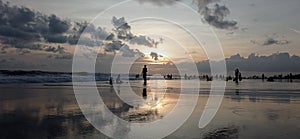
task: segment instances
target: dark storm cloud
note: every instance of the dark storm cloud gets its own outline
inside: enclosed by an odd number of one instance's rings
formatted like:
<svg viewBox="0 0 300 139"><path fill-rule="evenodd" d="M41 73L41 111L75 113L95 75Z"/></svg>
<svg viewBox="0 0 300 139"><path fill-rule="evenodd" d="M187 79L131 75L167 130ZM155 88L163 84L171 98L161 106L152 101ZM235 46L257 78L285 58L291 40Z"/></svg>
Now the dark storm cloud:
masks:
<svg viewBox="0 0 300 139"><path fill-rule="evenodd" d="M115 27L112 31L108 31L103 28L84 22L80 23L62 19L55 15L47 16L25 7L11 6L8 4L4 3L0 0L0 40L4 53L7 48L15 48L19 54L26 54L32 51L43 51L49 53L56 53L57 56L50 56L51 58L62 59L67 59L71 58L70 54L66 52L64 47L60 46L54 47L49 45L65 44L67 43L73 45L83 45L92 47L97 46L103 46L103 50L106 52L112 52L121 51L125 56L141 55L141 52L135 49L130 49L129 44L136 45L143 45L149 47L156 47L160 42L154 40L149 37L141 35L136 35L131 32L131 26L126 21L124 17L119 18L113 17L111 23ZM124 49L120 50L123 45Z"/></svg>
<svg viewBox="0 0 300 139"><path fill-rule="evenodd" d="M48 24L46 24L48 19L44 16L39 13L34 12L31 10L25 7L10 6L9 4L4 4L1 0L0 5L0 22L1 20L0 29L0 35L8 37L11 37L19 39L28 40L26 41L32 40L36 40L40 38L41 34L46 32L48 29Z"/></svg>
<svg viewBox="0 0 300 139"><path fill-rule="evenodd" d="M39 41L43 38L50 42L62 43L66 42L64 38L58 39L62 33L64 33L69 30L70 25L68 22L60 19L54 15L50 16L47 16L37 12L35 12L28 8L24 7L11 6L0 1L0 35L6 37L14 38L18 41L26 40L28 42L34 42ZM52 35L57 33L57 36Z"/></svg>
<svg viewBox="0 0 300 139"><path fill-rule="evenodd" d="M51 33L60 34L65 32L68 31L68 30L70 26L68 22L67 21L63 21L59 19L59 18L54 15L53 15L49 17L49 30Z"/></svg>
<svg viewBox="0 0 300 139"><path fill-rule="evenodd" d="M300 57L295 55L292 56L288 53L276 53L269 56L259 56L254 54L250 54L247 58L241 57L239 54L231 56L230 58L226 58L226 62L227 70L231 71L237 68L241 69L243 71L248 71L269 72L286 72L299 71L300 69ZM204 61L197 63L198 69L201 71L207 72L210 71L209 62L207 61ZM211 62L215 62L217 61L213 61Z"/></svg>
<svg viewBox="0 0 300 139"><path fill-rule="evenodd" d="M204 18L208 23L209 24L217 28L222 29L236 29L237 27L237 22L233 20L230 21L225 19L226 16L229 15L230 11L229 10L226 6L220 6L219 4L215 4L214 8L210 8L206 7L201 13L204 17Z"/></svg>
<svg viewBox="0 0 300 139"><path fill-rule="evenodd" d="M50 43L66 43L67 41L67 36L59 35L54 35L50 34L48 35L44 35L45 40Z"/></svg>
<svg viewBox="0 0 300 139"><path fill-rule="evenodd" d="M0 35L3 36L16 38L26 40L31 40L38 39L40 37L39 34L35 33L28 32L21 30L17 28L9 27L11 26L7 26L3 25L5 26L0 26Z"/></svg>

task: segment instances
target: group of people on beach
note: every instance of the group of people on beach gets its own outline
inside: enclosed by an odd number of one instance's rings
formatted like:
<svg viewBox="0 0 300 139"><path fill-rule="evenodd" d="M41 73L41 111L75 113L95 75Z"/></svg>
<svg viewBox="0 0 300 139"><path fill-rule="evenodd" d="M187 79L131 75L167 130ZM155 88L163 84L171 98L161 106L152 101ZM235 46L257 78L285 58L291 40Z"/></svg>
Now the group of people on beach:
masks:
<svg viewBox="0 0 300 139"><path fill-rule="evenodd" d="M235 81L237 83L242 80L241 71L240 73L239 69L236 69L235 72L235 77L233 78L229 76L230 77L226 77L226 81L231 80ZM147 85L147 71L148 73L147 65L144 65L143 69L142 70L142 76L144 83L143 81L143 85ZM166 74L168 75L164 75L164 79L171 80L173 79L173 75L171 74ZM205 74L202 78L206 79L206 81L212 81L213 79L213 77L206 75ZM116 82L116 84L120 84L123 83L120 77L120 73L117 77ZM185 74L184 77L184 79L188 80L193 79L192 76L187 76L187 74ZM113 77L110 77L109 82L112 85L114 82ZM223 79L224 81L225 77L220 75L221 76L216 76L216 78ZM136 78L139 78L139 74L138 75L137 73ZM199 76L199 79L201 79L201 76ZM196 78L196 76L193 77Z"/></svg>
<svg viewBox="0 0 300 139"><path fill-rule="evenodd" d="M142 84L147 85L147 71L148 73L147 65L144 65L143 69L142 70L142 75L144 82L144 83ZM117 84L121 84L122 82L121 78L120 77L120 73L117 77L116 82ZM109 82L111 85L114 83L113 77L110 77ZM138 75L135 76L138 77Z"/></svg>

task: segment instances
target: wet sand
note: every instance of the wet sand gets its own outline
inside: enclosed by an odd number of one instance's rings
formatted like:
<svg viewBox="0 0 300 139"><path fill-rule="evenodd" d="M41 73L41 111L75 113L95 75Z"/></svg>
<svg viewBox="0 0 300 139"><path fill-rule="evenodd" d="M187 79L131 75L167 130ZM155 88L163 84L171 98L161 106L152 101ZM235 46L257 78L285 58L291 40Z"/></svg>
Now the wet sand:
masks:
<svg viewBox="0 0 300 139"><path fill-rule="evenodd" d="M191 116L181 128L166 138L202 138L206 139L229 138L240 138L244 139L259 138L300 138L300 90L300 83L255 83L251 81L245 81L238 85L232 83L228 83L222 103L215 117L208 126L202 129L198 129L198 123L208 97L209 83L205 82L201 82L201 89L197 106ZM70 83L64 83L60 84L10 84L0 85L0 138L28 138L33 139L38 138L108 138L90 124L85 118L79 108ZM107 107L116 115L125 120L132 122L150 122L162 118L169 113L176 104L180 90L178 81L167 81L166 93L162 93L152 88L147 88L148 99L152 97L151 93L155 92L158 97L159 103L150 103L136 107L131 106L123 102L118 98L118 94L126 93L126 89L120 88L115 89L109 85L103 82L98 83L98 89ZM143 87L139 85L141 81L131 81L132 88L136 94L142 97Z"/></svg>

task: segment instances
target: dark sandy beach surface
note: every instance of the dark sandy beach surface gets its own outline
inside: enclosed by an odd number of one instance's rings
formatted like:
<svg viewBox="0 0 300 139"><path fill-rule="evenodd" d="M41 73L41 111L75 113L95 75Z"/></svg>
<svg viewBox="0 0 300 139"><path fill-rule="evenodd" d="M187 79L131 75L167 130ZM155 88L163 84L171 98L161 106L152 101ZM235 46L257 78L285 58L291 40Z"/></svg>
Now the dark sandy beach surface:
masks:
<svg viewBox="0 0 300 139"><path fill-rule="evenodd" d="M222 104L213 120L203 129L198 128L198 123L209 94L210 83L201 81L201 87L196 108L185 124L172 134L165 138L202 138L206 139L235 138L249 139L256 138L283 138L296 139L300 138L300 83L287 83L279 82L271 83L246 80L239 85L229 82L227 85L225 95L223 99ZM0 85L0 138L26 138L30 139L53 138L107 138L87 121L78 106L71 83L60 83L58 84L6 84ZM151 122L162 118L169 113L176 104L180 90L180 85L179 81L166 81L167 86L164 94L152 88L147 88L147 94L156 93L159 101L153 105L142 105L135 107L129 105L121 101L117 94L127 93L125 88L113 88L105 82L98 82L97 84L100 94L108 108L115 114L126 121L135 122ZM131 81L131 83L123 83L131 86L132 90L142 97L143 87L139 85L141 81Z"/></svg>

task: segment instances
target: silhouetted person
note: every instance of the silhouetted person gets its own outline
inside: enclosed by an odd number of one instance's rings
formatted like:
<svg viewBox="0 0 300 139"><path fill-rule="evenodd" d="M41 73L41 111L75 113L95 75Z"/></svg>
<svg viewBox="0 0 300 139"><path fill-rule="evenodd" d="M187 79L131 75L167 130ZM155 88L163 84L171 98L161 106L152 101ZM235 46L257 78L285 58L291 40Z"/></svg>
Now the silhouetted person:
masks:
<svg viewBox="0 0 300 139"><path fill-rule="evenodd" d="M289 76L290 78L290 82L293 82L293 79L292 81L293 77L293 76L291 72Z"/></svg>
<svg viewBox="0 0 300 139"><path fill-rule="evenodd" d="M239 81L242 81L242 76L240 72L239 73Z"/></svg>
<svg viewBox="0 0 300 139"><path fill-rule="evenodd" d="M274 82L274 78L272 77L270 77L266 80L269 82Z"/></svg>
<svg viewBox="0 0 300 139"><path fill-rule="evenodd" d="M262 79L264 82L265 78L265 75L263 73L262 75Z"/></svg>
<svg viewBox="0 0 300 139"><path fill-rule="evenodd" d="M144 65L144 67L142 71L143 81L144 79L144 85L147 85L147 65Z"/></svg>
<svg viewBox="0 0 300 139"><path fill-rule="evenodd" d="M114 78L110 77L109 82L110 85L113 85L113 79Z"/></svg>
<svg viewBox="0 0 300 139"><path fill-rule="evenodd" d="M116 80L117 85L118 84L122 83L121 79L120 78L120 74L119 74Z"/></svg>
<svg viewBox="0 0 300 139"><path fill-rule="evenodd" d="M237 84L238 83L240 79L241 82L242 77L241 79L241 75L239 70L238 67L235 71L235 76L234 80Z"/></svg>

